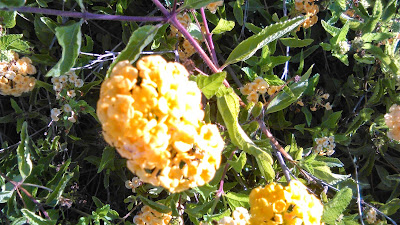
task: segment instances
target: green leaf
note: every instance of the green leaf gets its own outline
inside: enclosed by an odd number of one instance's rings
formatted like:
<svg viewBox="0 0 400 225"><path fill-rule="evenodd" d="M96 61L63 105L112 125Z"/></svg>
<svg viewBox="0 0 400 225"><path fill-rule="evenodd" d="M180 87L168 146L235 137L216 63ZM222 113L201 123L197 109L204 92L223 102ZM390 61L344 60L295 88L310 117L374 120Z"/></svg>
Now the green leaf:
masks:
<svg viewBox="0 0 400 225"><path fill-rule="evenodd" d="M234 4L233 9L234 16L236 20L239 24L241 26L243 26L243 20L244 22L243 17L244 19L243 15L243 11L241 5L240 0L236 0Z"/></svg>
<svg viewBox="0 0 400 225"><path fill-rule="evenodd" d="M275 173L272 167L273 160L269 152L264 151L256 145L254 143L247 135L239 124L238 122L239 106L239 100L237 96L233 91L232 88L226 90L226 94L217 98L217 103L218 109L221 115L228 130L229 136L233 144L247 153L252 155L256 158L259 165L264 173L265 178L269 180L273 178Z"/></svg>
<svg viewBox="0 0 400 225"><path fill-rule="evenodd" d="M9 35L0 36L0 50L9 50L9 48L12 43L17 41L19 40L24 36L21 34L7 34Z"/></svg>
<svg viewBox="0 0 400 225"><path fill-rule="evenodd" d="M199 88L206 97L208 99L209 99L215 95L223 83L226 77L226 72L219 72L221 73L217 73L210 76L208 76L200 74L196 76L196 82Z"/></svg>
<svg viewBox="0 0 400 225"><path fill-rule="evenodd" d="M24 5L25 4L25 0L1 0L0 3L0 7L19 7Z"/></svg>
<svg viewBox="0 0 400 225"><path fill-rule="evenodd" d="M249 195L247 194L230 192L225 195L228 203L232 209L239 207L249 208L250 207L249 200Z"/></svg>
<svg viewBox="0 0 400 225"><path fill-rule="evenodd" d="M302 40L297 38L280 38L280 40L285 46L294 47L304 47L309 45L315 40L311 39L306 39Z"/></svg>
<svg viewBox="0 0 400 225"><path fill-rule="evenodd" d="M0 193L0 203L5 203L10 199L13 194L14 190L12 191L3 191L3 189Z"/></svg>
<svg viewBox="0 0 400 225"><path fill-rule="evenodd" d="M310 47L303 52L303 57L304 59L311 55L313 52L319 48L319 45L314 45ZM291 58L290 62L297 63L299 63L301 60L301 53L299 53L297 54Z"/></svg>
<svg viewBox="0 0 400 225"><path fill-rule="evenodd" d="M52 85L46 82L40 81L41 80L36 80L36 85L40 86L38 87L42 87L44 88L51 93L55 94L55 92Z"/></svg>
<svg viewBox="0 0 400 225"><path fill-rule="evenodd" d="M66 186L71 178L73 177L74 173L72 172L67 172L65 173L64 173L61 179L53 191L54 192L51 192L46 200L46 204L54 206L57 205L62 194L63 193Z"/></svg>
<svg viewBox="0 0 400 225"><path fill-rule="evenodd" d="M0 19L2 19L2 20L1 24L4 25L5 28L13 28L16 24L16 18L17 12L15 11L7 12L9 11L0 11Z"/></svg>
<svg viewBox="0 0 400 225"><path fill-rule="evenodd" d="M125 60L129 60L131 63L136 61L139 57L141 52L146 46L152 42L160 26L145 25L139 28L133 32L126 47L121 52L118 56L110 66L107 72L107 76L109 76L111 72L113 67L119 62Z"/></svg>
<svg viewBox="0 0 400 225"><path fill-rule="evenodd" d="M333 36L337 36L340 32L340 28L339 28L332 26L323 20L321 20L321 23L323 27L325 30L326 31Z"/></svg>
<svg viewBox="0 0 400 225"><path fill-rule="evenodd" d="M303 21L304 23L305 18L301 16L281 23L277 23L269 26L265 28L259 33L248 38L240 43L231 53L223 66L223 68L230 64L237 63L235 62L243 61L249 58L256 53L256 51L271 42L281 37L299 26Z"/></svg>
<svg viewBox="0 0 400 225"><path fill-rule="evenodd" d="M383 213L387 215L392 215L396 213L400 208L400 199L398 198L394 198L384 205L379 208L379 210Z"/></svg>
<svg viewBox="0 0 400 225"><path fill-rule="evenodd" d="M321 128L333 128L337 127L338 122L341 116L342 111L338 111L329 115L328 118L321 123Z"/></svg>
<svg viewBox="0 0 400 225"><path fill-rule="evenodd" d="M22 113L23 113L23 111L18 105L14 99L10 99L11 105L15 112L19 114Z"/></svg>
<svg viewBox="0 0 400 225"><path fill-rule="evenodd" d="M364 42L370 42L375 41L379 42L384 40L387 39L391 38L395 35L392 33L384 32L381 32L377 33L367 33L362 35L361 38Z"/></svg>
<svg viewBox="0 0 400 225"><path fill-rule="evenodd" d="M45 75L51 77L57 77L70 71L70 70L74 65L78 57L80 50L82 40L81 29L81 22L77 22L67 26L63 26L55 28L56 32L56 35L58 42L62 48L62 54L61 58L57 64Z"/></svg>
<svg viewBox="0 0 400 225"><path fill-rule="evenodd" d="M347 187L345 187L337 193L333 199L324 205L324 209L322 217L322 221L328 224L334 225L338 222L336 221L343 212L346 209L350 202L352 198L353 194L351 189Z"/></svg>
<svg viewBox="0 0 400 225"><path fill-rule="evenodd" d="M358 128L367 122L370 121L372 113L374 113L374 110L370 108L363 108L353 120L350 124L346 132L345 133L346 135L353 134L358 130Z"/></svg>
<svg viewBox="0 0 400 225"><path fill-rule="evenodd" d="M235 22L233 21L229 21L222 18L221 18L218 23L217 25L212 31L213 34L220 34L225 32L230 31L234 28L235 24Z"/></svg>
<svg viewBox="0 0 400 225"><path fill-rule="evenodd" d="M189 9L198 9L202 7L204 7L210 3L216 2L220 0L185 0L183 5L182 8Z"/></svg>
<svg viewBox="0 0 400 225"><path fill-rule="evenodd" d="M30 139L28 135L27 124L25 121L22 126L22 128L20 136L21 141L19 145L18 146L17 150L18 168L20 173L23 180L30 175L31 172L33 167L32 160L31 162L30 156L29 141Z"/></svg>
<svg viewBox="0 0 400 225"><path fill-rule="evenodd" d="M56 34L56 29L58 26L58 24L51 19L47 17L40 17L40 20L45 24L46 24L49 29L55 34Z"/></svg>
<svg viewBox="0 0 400 225"><path fill-rule="evenodd" d="M21 211L25 217L25 218L29 220L29 224L36 225L51 225L56 224L57 221L55 220L48 220L41 217L32 212L27 209L23 208L25 209L21 209Z"/></svg>
<svg viewBox="0 0 400 225"><path fill-rule="evenodd" d="M83 12L85 9L83 2L83 0L76 0L76 1L80 7Z"/></svg>
<svg viewBox="0 0 400 225"><path fill-rule="evenodd" d="M102 155L101 161L97 171L97 173L100 173L103 169L108 168L114 168L114 164L115 152L114 148L108 146L104 148Z"/></svg>
<svg viewBox="0 0 400 225"><path fill-rule="evenodd" d="M289 87L293 94L293 96L283 91L282 91L275 96L275 97L270 103L265 111L266 115L267 114L275 112L282 110L290 105L296 101L303 93L306 89L308 85L308 76L303 75L300 81L292 84Z"/></svg>
<svg viewBox="0 0 400 225"><path fill-rule="evenodd" d="M247 160L246 153L242 151L240 155L237 159L233 161L234 160L228 160L228 162L237 173L239 173L241 172L243 168L246 163Z"/></svg>
<svg viewBox="0 0 400 225"><path fill-rule="evenodd" d="M146 198L142 196L138 196L141 201L145 204L149 206L159 212L164 213L168 213L172 210L170 208L164 205L153 201Z"/></svg>

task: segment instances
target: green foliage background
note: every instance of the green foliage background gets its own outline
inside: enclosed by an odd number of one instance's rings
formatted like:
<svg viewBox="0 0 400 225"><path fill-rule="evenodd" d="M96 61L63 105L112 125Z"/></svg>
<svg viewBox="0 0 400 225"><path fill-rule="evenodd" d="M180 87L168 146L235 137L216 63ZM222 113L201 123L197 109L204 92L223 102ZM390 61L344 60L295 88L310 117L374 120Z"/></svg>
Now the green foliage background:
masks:
<svg viewBox="0 0 400 225"><path fill-rule="evenodd" d="M12 51L29 56L38 70L36 88L32 92L21 97L0 96L0 223L5 224L96 224L132 224L132 219L143 204L183 219L185 224L197 224L201 221L216 221L240 206L250 209L248 196L252 188L274 181L285 184L287 171L304 182L324 203L323 221L327 224L356 224L365 219L365 213L372 207L380 211L377 223L383 224L399 222L400 194L400 144L386 136L388 129L384 121L384 115L393 104L400 104L400 96L398 91L400 72L400 14L398 0L319 1L318 23L308 29L295 30L307 18L294 15L294 1L287 1L288 15L284 14L283 1L238 0L225 2L215 15L205 11L220 65L224 72L216 73L208 68L204 59L198 53L183 63L194 65L210 76L196 74L193 78L205 96L206 121L219 124L226 143L222 163L214 179L208 184L180 193L172 194L160 187L144 184L133 193L123 184L134 176L126 167L126 161L102 139L101 127L95 113L101 83L118 61L129 60L133 63L144 53L153 52L173 61L178 39L169 36L169 23L90 20L42 13L18 12L9 7L27 6L44 9L54 9L66 12L89 12L101 15L148 16L163 16L152 1L108 0L27 0L9 1L1 0L0 61L9 61ZM70 101L71 106L79 109L78 122L73 124L66 120L55 122L50 120L50 110L59 104L50 80L67 72L73 69L85 82L76 101ZM260 75L271 85L284 85L263 109L260 104L248 103L238 89ZM333 156L322 156L315 153L315 138L334 136L336 147ZM198 9L191 16L201 20L200 8L213 1L207 0L178 1L179 10ZM284 155L287 168L280 166L276 146L266 132L266 128L288 154ZM329 98L322 103L331 102L332 111L322 107L321 93L329 93ZM279 78L287 68L289 73L287 82ZM167 8L173 6L174 1L161 1ZM199 29L193 29L188 32L194 36L199 35ZM177 203L184 205L184 214L177 209ZM342 50L345 43L350 46L349 51ZM231 87L222 85L225 79ZM320 103L315 112L311 108ZM348 15L350 9L356 16ZM300 98L304 106L297 104Z"/></svg>

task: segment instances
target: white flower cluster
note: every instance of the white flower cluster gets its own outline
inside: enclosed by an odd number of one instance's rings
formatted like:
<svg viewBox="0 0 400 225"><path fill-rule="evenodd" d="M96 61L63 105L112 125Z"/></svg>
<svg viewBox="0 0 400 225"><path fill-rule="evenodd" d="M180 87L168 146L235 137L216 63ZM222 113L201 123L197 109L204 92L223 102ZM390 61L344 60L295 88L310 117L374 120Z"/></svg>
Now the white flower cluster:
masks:
<svg viewBox="0 0 400 225"><path fill-rule="evenodd" d="M143 182L137 177L133 177L132 180L127 180L125 183L125 187L128 189L132 189L132 192L135 192L135 189L143 184Z"/></svg>
<svg viewBox="0 0 400 225"><path fill-rule="evenodd" d="M367 211L366 216L366 221L370 224L375 224L376 220L377 220L376 215L377 217L377 213L375 209L373 208L371 208Z"/></svg>
<svg viewBox="0 0 400 225"><path fill-rule="evenodd" d="M247 209L243 207L237 207L232 213L232 217L224 217L218 221L218 225L245 225L249 224L250 215Z"/></svg>
<svg viewBox="0 0 400 225"><path fill-rule="evenodd" d="M350 45L347 41L341 41L338 43L339 47L339 53L341 54L345 54L349 51L351 46Z"/></svg>
<svg viewBox="0 0 400 225"><path fill-rule="evenodd" d="M316 138L315 141L317 145L316 148L316 152L320 155L325 155L330 156L335 152L334 147L335 149L336 145L334 141L334 137L333 136L329 136L329 137Z"/></svg>
<svg viewBox="0 0 400 225"><path fill-rule="evenodd" d="M54 77L50 80L53 84L53 88L56 92L56 98L61 101L62 109L56 108L51 109L51 117L52 121L59 121L59 116L64 112L65 116L67 116L67 120L71 122L71 123L75 123L77 119L77 113L73 109L69 103L69 101L76 97L77 89L82 87L84 83L83 79L79 79L77 75L72 71L58 77Z"/></svg>

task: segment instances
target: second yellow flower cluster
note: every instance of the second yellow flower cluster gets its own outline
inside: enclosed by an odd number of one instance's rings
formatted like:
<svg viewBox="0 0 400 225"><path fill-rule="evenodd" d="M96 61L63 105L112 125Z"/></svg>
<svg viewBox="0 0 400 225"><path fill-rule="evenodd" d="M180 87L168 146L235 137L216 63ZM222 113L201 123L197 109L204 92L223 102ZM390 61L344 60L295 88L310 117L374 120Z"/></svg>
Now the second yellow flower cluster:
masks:
<svg viewBox="0 0 400 225"><path fill-rule="evenodd" d="M203 185L211 180L220 164L222 151L224 144L217 127L203 122L204 112L200 107L201 103L201 92L196 83L188 80L188 72L180 63L168 63L160 56L147 56L138 61L135 68L127 61L119 62L113 69L110 77L103 82L97 107L97 114L102 124L104 138L110 144L116 147L121 156L128 159L127 167L143 181L157 186L161 185L171 192L179 192L197 186Z"/></svg>

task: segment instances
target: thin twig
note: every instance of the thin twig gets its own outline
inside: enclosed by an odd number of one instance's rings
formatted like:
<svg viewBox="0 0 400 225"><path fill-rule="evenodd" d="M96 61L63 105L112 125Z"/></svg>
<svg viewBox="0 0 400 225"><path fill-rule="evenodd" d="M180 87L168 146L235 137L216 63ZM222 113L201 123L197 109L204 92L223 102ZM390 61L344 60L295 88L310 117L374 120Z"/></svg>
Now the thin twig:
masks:
<svg viewBox="0 0 400 225"><path fill-rule="evenodd" d="M86 12L77 12L58 10L52 9L40 8L21 6L23 7L12 7L8 8L6 7L0 8L0 10L7 11L15 11L29 13L36 13L49 15L53 15L67 17L77 18L81 18L85 20L105 20L136 22L164 22L167 20L163 17L142 17L134 16L112 15L98 14Z"/></svg>
<svg viewBox="0 0 400 225"><path fill-rule="evenodd" d="M358 174L358 169L357 171L358 165L356 163L356 158L353 158L349 151L348 153L353 163L355 172L355 178L357 190L357 200L358 212L360 219L361 224L364 225L362 209L361 204L361 197L359 181Z"/></svg>
<svg viewBox="0 0 400 225"><path fill-rule="evenodd" d="M218 190L216 194L217 198L219 198L223 195L225 194L223 188L224 182L224 178L226 174L230 164L227 162L225 165L223 173L220 181L220 185ZM236 151L236 148L231 154L228 160L231 160L233 156Z"/></svg>
<svg viewBox="0 0 400 225"><path fill-rule="evenodd" d="M282 154L278 151L277 150L273 144L271 143L272 148L273 146L274 152L275 154L281 167L287 182L290 182L291 178L289 173L289 169L285 163L284 158L283 160Z"/></svg>

